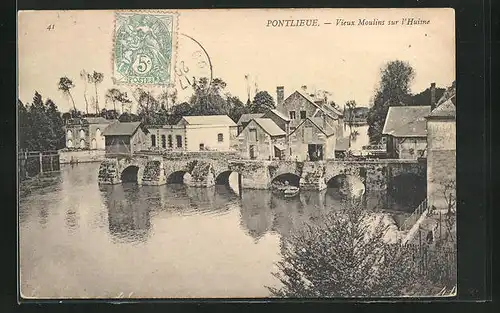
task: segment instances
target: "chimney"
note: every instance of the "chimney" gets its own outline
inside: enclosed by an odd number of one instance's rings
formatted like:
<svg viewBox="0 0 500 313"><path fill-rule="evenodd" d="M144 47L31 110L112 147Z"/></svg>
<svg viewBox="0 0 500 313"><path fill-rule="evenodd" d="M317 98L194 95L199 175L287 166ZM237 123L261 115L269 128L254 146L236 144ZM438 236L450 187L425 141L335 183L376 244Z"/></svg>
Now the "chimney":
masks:
<svg viewBox="0 0 500 313"><path fill-rule="evenodd" d="M432 82L430 88L430 98L431 106L433 109L436 103L436 83Z"/></svg>
<svg viewBox="0 0 500 313"><path fill-rule="evenodd" d="M307 94L307 87L308 86L304 85L302 87L301 85L302 92L306 94Z"/></svg>
<svg viewBox="0 0 500 313"><path fill-rule="evenodd" d="M284 86L277 86L276 93L277 91L277 106L281 106L284 100Z"/></svg>

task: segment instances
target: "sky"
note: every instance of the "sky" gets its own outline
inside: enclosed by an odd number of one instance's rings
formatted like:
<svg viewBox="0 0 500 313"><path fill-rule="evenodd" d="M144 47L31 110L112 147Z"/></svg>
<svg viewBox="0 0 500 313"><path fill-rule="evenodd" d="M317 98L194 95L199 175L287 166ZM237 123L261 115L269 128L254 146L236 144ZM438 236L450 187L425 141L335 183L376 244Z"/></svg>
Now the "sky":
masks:
<svg viewBox="0 0 500 313"><path fill-rule="evenodd" d="M455 79L455 36L454 11L450 9L284 9L234 10L221 9L217 10L176 10L177 22L174 31L174 66L178 69L182 67L189 70L189 74L198 77L211 75L207 67L196 67L210 60L212 67L212 76L222 78L227 84L226 91L246 102L248 86L251 85L251 98L256 88L268 91L276 100L276 86L284 86L285 97L305 85L309 91L326 90L332 94L329 99L341 105L349 100L355 100L359 106L368 106L380 79L380 68L388 62L397 59L409 62L417 74L410 89L415 93L425 90L434 81L438 87L448 87ZM63 112L71 107L69 100L57 89L57 82L62 75L72 79L75 85L72 92L77 108L84 110L84 82L79 78L82 70L103 72L104 80L98 88L98 96L101 108L104 104L104 93L114 86L131 93L135 86L115 85L112 78L114 74L113 58L115 23L115 11L23 11L18 14L18 98L25 103L31 103L35 90L45 99L51 98ZM271 27L268 21L284 19L316 19L319 26L301 27ZM370 26L351 25L342 26L336 24L338 19L358 21L363 18L367 20L384 20L386 25ZM181 89L181 77L173 74L180 101L186 99L193 93L191 88ZM400 25L403 18L429 20L428 24ZM157 95L167 87L143 87ZM93 86L87 86L89 98L95 94ZM205 54L190 37L194 39L206 50ZM388 25L388 20L398 21L398 25Z"/></svg>

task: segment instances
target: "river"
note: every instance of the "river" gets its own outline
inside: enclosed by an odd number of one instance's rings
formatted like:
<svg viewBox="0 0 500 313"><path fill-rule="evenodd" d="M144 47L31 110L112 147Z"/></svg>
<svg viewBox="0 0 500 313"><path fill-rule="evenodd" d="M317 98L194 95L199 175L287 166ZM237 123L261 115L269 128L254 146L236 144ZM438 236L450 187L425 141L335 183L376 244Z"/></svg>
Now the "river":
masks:
<svg viewBox="0 0 500 313"><path fill-rule="evenodd" d="M275 263L280 260L279 246L281 238L289 235L291 230L301 228L303 222L319 220L322 215L339 207L339 195L332 189L315 192L302 191L296 199L279 198L266 190L243 190L240 194L235 184L205 188L190 188L180 184L157 186L139 186L131 184L98 187L97 178L99 163L63 167L53 178L53 183L21 197L19 206L20 270L20 286L23 297L50 298L112 298L122 296L129 297L264 297L269 296L266 286L275 286L277 282L271 273L276 270ZM368 207L380 203L379 194L366 195ZM409 211L412 207L399 206L398 210ZM405 214L396 213L395 218L404 218Z"/></svg>

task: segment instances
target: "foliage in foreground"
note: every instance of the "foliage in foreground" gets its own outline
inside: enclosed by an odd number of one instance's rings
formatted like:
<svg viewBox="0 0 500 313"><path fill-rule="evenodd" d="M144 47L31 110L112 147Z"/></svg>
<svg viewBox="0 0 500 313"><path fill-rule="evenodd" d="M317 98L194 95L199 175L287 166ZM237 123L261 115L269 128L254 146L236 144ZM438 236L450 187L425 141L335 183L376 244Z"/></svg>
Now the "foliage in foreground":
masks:
<svg viewBox="0 0 500 313"><path fill-rule="evenodd" d="M280 288L268 287L273 296L284 297L386 297L421 295L431 293L429 281L423 277L421 268L413 250L402 246L398 243L387 243L384 239L387 228L381 225L374 225L369 213L361 208L358 204L350 203L343 209L327 215L321 223L313 225L309 224L289 237L283 239L281 243L282 260L277 263L278 271L272 274L281 282Z"/></svg>

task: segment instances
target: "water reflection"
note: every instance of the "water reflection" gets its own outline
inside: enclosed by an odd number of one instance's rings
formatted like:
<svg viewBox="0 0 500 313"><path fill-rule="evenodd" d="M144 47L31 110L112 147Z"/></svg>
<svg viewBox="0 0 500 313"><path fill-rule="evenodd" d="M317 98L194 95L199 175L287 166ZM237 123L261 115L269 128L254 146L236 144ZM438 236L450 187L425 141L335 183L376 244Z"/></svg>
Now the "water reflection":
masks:
<svg viewBox="0 0 500 313"><path fill-rule="evenodd" d="M125 184L121 185L107 186L106 190L101 191L106 206L108 210L108 218L109 232L115 240L122 242L130 242L137 243L146 241L150 233L151 226L150 217L149 206L147 202L145 203L140 201L140 188L135 184Z"/></svg>

